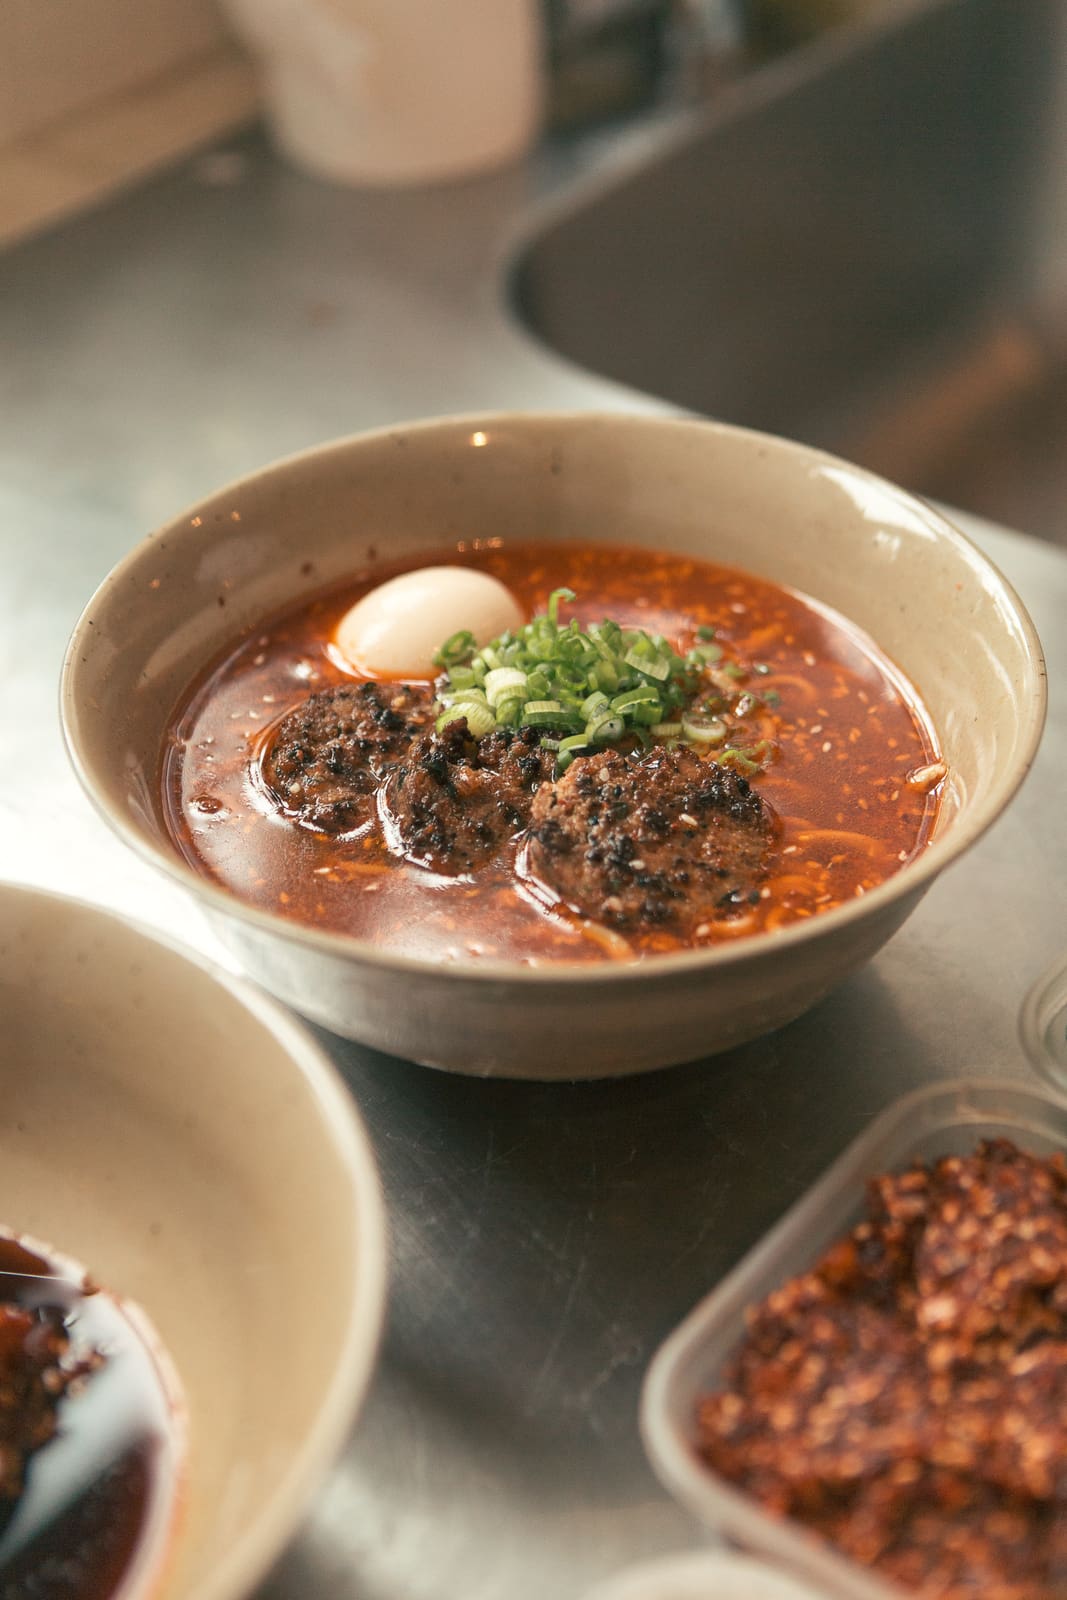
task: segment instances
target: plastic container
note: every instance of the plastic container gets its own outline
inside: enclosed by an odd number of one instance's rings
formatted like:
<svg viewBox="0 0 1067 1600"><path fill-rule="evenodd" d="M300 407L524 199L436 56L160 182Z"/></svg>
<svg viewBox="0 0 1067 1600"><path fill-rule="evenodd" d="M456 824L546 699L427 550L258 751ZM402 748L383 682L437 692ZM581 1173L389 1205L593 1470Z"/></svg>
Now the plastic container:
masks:
<svg viewBox="0 0 1067 1600"><path fill-rule="evenodd" d="M820 1600L818 1592L783 1573L753 1559L724 1552L694 1550L667 1555L629 1567L600 1583L583 1596L583 1600Z"/></svg>
<svg viewBox="0 0 1067 1600"><path fill-rule="evenodd" d="M514 161L527 152L539 133L542 104L540 12L535 0L221 0L228 20L259 62L266 114L276 144L294 164L318 177L347 184L385 187L446 181L478 174Z"/></svg>
<svg viewBox="0 0 1067 1600"><path fill-rule="evenodd" d="M1034 1068L1058 1088L1067 1092L1067 955L1061 954L1057 961L1043 973L1026 996L1020 1014L1020 1035L1023 1046Z"/></svg>
<svg viewBox="0 0 1067 1600"><path fill-rule="evenodd" d="M1004 1136L1041 1155L1067 1148L1067 1100L1050 1092L997 1080L950 1081L906 1096L882 1114L722 1283L691 1313L655 1356L644 1383L641 1412L642 1436L653 1467L667 1488L698 1518L746 1549L760 1553L835 1600L898 1600L904 1590L843 1558L794 1524L770 1516L752 1498L718 1477L694 1452L697 1399L721 1385L724 1366L743 1338L746 1308L795 1275L810 1268L832 1242L846 1233L861 1217L866 1179L917 1160L970 1152L981 1138Z"/></svg>

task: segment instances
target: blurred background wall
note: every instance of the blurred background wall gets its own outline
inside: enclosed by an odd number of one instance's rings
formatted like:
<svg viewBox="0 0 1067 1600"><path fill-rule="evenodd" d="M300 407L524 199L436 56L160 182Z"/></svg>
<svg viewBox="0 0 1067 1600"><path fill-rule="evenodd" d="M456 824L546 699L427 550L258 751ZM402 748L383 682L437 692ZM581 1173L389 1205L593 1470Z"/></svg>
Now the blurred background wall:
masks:
<svg viewBox="0 0 1067 1600"><path fill-rule="evenodd" d="M153 78L193 64L225 44L225 30L213 0L5 0L0 9L0 143L18 139L120 91L133 89Z"/></svg>
<svg viewBox="0 0 1067 1600"><path fill-rule="evenodd" d="M4 0L0 7L0 241L25 233L245 121L255 111L256 93L252 67L230 38L214 0Z"/></svg>

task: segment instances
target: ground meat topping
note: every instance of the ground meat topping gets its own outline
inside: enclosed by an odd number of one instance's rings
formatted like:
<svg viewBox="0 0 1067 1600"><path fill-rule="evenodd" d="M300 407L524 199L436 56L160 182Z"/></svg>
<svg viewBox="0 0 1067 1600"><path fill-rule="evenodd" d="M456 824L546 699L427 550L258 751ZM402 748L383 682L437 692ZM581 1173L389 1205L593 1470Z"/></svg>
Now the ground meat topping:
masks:
<svg viewBox="0 0 1067 1600"><path fill-rule="evenodd" d="M728 917L757 897L776 834L774 815L743 777L682 747L661 747L639 757L609 750L576 760L557 783L538 792L532 808L528 870L583 915L622 929L640 924L669 924L692 934L703 923Z"/></svg>
<svg viewBox="0 0 1067 1600"><path fill-rule="evenodd" d="M993 1140L969 1157L951 1157L871 1181L866 1219L826 1254L812 1272L790 1281L750 1313L747 1336L727 1375L727 1387L700 1403L699 1451L714 1469L755 1495L769 1510L797 1518L854 1557L906 1586L941 1600L1065 1600L1067 1586L1067 1162L1024 1154L1007 1140Z"/></svg>
<svg viewBox="0 0 1067 1600"><path fill-rule="evenodd" d="M280 722L262 767L267 783L287 811L311 827L327 833L347 832L364 824L375 816L375 792L383 775L432 717L433 699L429 689L400 684L364 683L332 687L312 694Z"/></svg>
<svg viewBox="0 0 1067 1600"><path fill-rule="evenodd" d="M392 772L382 790L381 811L387 839L393 848L416 863L446 874L465 873L484 863L528 824L532 800L541 786L550 781L555 767L555 755L541 748L539 729L500 730L478 740L470 734L465 718L415 739L401 764Z"/></svg>

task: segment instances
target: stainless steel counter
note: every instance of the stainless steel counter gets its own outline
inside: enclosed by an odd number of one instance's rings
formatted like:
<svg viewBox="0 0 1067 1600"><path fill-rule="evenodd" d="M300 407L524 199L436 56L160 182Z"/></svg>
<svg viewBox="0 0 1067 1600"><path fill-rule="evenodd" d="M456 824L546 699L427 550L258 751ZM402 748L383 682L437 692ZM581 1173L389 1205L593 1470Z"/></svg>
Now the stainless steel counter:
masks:
<svg viewBox="0 0 1067 1600"><path fill-rule="evenodd" d="M1049 729L1033 777L993 834L943 879L879 959L806 1018L745 1050L664 1074L616 1083L547 1087L455 1080L326 1037L375 1138L392 1220L393 1278L388 1336L365 1416L304 1531L262 1590L260 1600L572 1600L588 1582L632 1557L691 1542L696 1529L659 1489L645 1463L634 1424L641 1374L658 1340L874 1114L902 1090L947 1073L1026 1073L1015 1032L1023 992L1066 940L1064 802L1067 556L1043 543L961 519L1018 587L1047 645L1052 691ZM62 650L77 613L105 572L145 531L215 485L307 443L405 417L501 407L648 407L652 402L557 362L516 329L501 302L498 251L539 199L568 179L570 156L440 193L368 196L331 189L287 173L253 135L0 259L0 525L5 678L2 731L7 782L0 786L0 876L62 889L121 909L217 955L195 910L118 846L84 801L65 763L54 704Z"/></svg>

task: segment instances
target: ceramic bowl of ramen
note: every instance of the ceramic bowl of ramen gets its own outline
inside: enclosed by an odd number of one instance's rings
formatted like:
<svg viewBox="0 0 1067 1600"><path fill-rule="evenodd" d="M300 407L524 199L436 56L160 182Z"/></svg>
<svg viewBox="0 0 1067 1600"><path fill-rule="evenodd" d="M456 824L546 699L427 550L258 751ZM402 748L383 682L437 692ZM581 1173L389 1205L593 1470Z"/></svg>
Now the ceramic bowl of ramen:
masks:
<svg viewBox="0 0 1067 1600"><path fill-rule="evenodd" d="M1046 708L1041 646L1016 594L985 557L939 513L866 472L807 447L723 425L684 419L582 413L497 415L421 422L343 440L271 466L221 491L148 537L105 580L74 631L61 684L64 727L74 767L101 813L133 850L185 886L251 976L314 1021L391 1053L470 1074L567 1079L638 1071L721 1052L794 1019L881 948L940 873L978 839L1013 797L1036 752Z"/></svg>
<svg viewBox="0 0 1067 1600"><path fill-rule="evenodd" d="M353 1426L373 1369L385 1306L386 1223L373 1154L350 1098L324 1053L292 1014L247 983L219 972L110 913L52 894L3 884L0 888L0 1063L5 1111L0 1169L0 1324L3 1328L4 1498L0 1567L7 1594L69 1593L73 1568L79 1594L139 1600L236 1600L250 1593L294 1532ZM28 1457L18 1500L12 1503L11 1339L29 1295L37 1318L57 1297L75 1313L68 1363L78 1377L47 1422L53 1435Z"/></svg>

